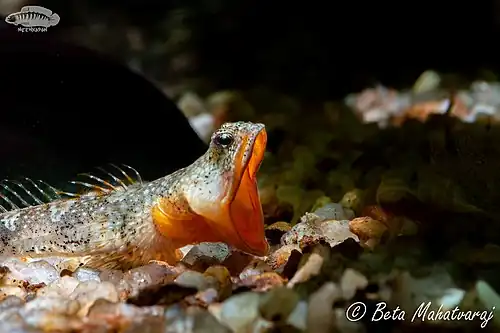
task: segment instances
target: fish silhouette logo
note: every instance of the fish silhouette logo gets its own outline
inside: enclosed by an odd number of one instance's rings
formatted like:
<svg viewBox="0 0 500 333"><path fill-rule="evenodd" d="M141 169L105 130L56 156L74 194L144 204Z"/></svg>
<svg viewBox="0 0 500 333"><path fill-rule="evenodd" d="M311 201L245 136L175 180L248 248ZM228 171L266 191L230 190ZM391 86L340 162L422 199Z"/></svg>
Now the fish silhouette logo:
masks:
<svg viewBox="0 0 500 333"><path fill-rule="evenodd" d="M8 23L16 26L21 26L29 29L34 28L42 28L41 31L45 31L49 27L57 25L59 23L60 19L59 15L46 8L39 6L23 6L19 12L13 13L7 16L4 20ZM25 31L20 27L19 27L18 30Z"/></svg>

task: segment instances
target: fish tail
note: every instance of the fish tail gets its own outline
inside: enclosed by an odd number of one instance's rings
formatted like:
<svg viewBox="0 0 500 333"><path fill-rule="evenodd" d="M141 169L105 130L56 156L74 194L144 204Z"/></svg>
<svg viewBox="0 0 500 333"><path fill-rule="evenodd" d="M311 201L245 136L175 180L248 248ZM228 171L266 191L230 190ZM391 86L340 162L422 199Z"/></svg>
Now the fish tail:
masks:
<svg viewBox="0 0 500 333"><path fill-rule="evenodd" d="M50 18L49 19L51 23L52 26L57 25L60 21L60 16L58 14L54 13L50 16Z"/></svg>

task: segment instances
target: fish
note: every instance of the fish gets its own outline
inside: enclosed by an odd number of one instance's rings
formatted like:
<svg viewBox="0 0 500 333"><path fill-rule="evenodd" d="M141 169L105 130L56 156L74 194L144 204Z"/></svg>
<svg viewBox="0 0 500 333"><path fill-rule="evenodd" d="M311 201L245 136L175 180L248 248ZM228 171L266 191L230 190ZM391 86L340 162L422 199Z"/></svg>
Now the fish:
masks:
<svg viewBox="0 0 500 333"><path fill-rule="evenodd" d="M21 25L24 27L42 27L46 28L48 27L57 25L59 23L60 19L59 15L46 8L39 6L23 6L19 12L14 13L10 14L5 18L5 22L15 25Z"/></svg>
<svg viewBox="0 0 500 333"><path fill-rule="evenodd" d="M156 179L189 165L206 151L208 144L200 139L174 101L149 77L133 69L119 60L83 46L56 38L51 31L29 34L17 32L16 28L0 20L0 75L5 84L0 93L0 179L25 176L34 179L41 179L57 187L66 186L67 180L83 170L92 170L94 166L117 162L133 166L140 170L144 179Z"/></svg>
<svg viewBox="0 0 500 333"><path fill-rule="evenodd" d="M255 256L265 256L269 251L269 245L265 237L263 212L259 196L256 176L264 157L267 141L267 133L263 124L247 122L224 123L212 136L207 151L190 165L158 179L148 182L130 181L128 186L114 186L108 184L72 198L65 198L45 203L11 210L0 214L0 257L64 257L81 258L84 265L94 268L113 268L130 269L155 260L174 264L180 260L180 247L203 242L224 242L233 248Z"/></svg>

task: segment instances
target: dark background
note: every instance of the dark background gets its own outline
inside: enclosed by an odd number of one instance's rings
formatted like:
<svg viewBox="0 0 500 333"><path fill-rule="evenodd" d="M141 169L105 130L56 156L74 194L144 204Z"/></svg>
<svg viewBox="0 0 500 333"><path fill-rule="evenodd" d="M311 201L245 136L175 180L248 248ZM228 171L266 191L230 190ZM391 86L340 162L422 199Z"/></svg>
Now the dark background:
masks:
<svg viewBox="0 0 500 333"><path fill-rule="evenodd" d="M393 84L403 83L430 68L446 71L473 71L481 67L497 68L499 56L498 44L499 30L496 1L464 2L441 1L397 2L342 1L336 2L314 0L305 2L265 1L165 1L142 1L108 2L104 5L97 1L89 2L89 12L99 11L101 6L110 11L122 12L127 21L141 27L147 28L166 18L164 13L181 7L190 10L186 24L193 32L193 46L200 72L225 87L244 86L266 83L293 93L325 97L339 96L364 88L367 82L375 78ZM77 6L77 1L73 1L65 6ZM58 6L47 1L55 11Z"/></svg>
<svg viewBox="0 0 500 333"><path fill-rule="evenodd" d="M281 90L314 98L327 98L338 97L362 89L377 79L391 85L406 84L414 79L423 71L430 68L442 71L456 71L473 74L479 68L497 69L500 54L498 48L499 26L497 1L463 2L441 1L398 2L386 1L349 1L335 2L314 0L305 2L265 1L161 1L155 0L139 1L48 1L38 2L60 14L61 22L57 29L50 29L54 33L67 33L71 27L90 27L96 22L106 25L110 31L120 26L137 26L144 34L146 40L168 39L173 29L188 29L191 36L188 41L170 48L189 54L190 63L181 72L185 77L196 76L206 77L219 88L249 87L258 84L267 84ZM149 75L165 81L177 81L177 73L158 74L162 67L157 61L153 69L146 69ZM116 36L109 42L94 46L110 53L118 52L113 45L120 37ZM174 51L166 51L162 61L166 63L177 55ZM90 32L80 29L80 38L74 34L70 38L77 42ZM175 14L176 10L185 12L181 20Z"/></svg>

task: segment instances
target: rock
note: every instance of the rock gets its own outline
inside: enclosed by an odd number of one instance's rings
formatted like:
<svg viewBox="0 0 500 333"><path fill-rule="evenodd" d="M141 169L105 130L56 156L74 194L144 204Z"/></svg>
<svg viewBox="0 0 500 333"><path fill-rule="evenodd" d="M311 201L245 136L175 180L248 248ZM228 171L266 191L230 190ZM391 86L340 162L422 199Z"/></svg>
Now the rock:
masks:
<svg viewBox="0 0 500 333"><path fill-rule="evenodd" d="M174 281L176 284L186 287L191 287L195 288L199 291L202 291L210 287L211 287L211 282L204 274L194 271L187 271L180 274Z"/></svg>
<svg viewBox="0 0 500 333"><path fill-rule="evenodd" d="M99 277L100 281L105 281L113 283L114 285L118 285L120 282L124 277L124 272L117 270L104 270L100 272Z"/></svg>
<svg viewBox="0 0 500 333"><path fill-rule="evenodd" d="M111 302L117 302L119 298L118 293L115 287L112 283L108 282L103 282L99 283L95 281L87 281L79 284L69 296L71 299L75 299L79 302L81 307L79 313L80 316L85 316L90 308L97 299L103 299L107 300Z"/></svg>
<svg viewBox="0 0 500 333"><path fill-rule="evenodd" d="M430 310L435 310L438 306L443 304L446 297L457 289L452 278L445 268L437 264L436 266L430 267L430 271L423 277L414 277L408 272L401 272L396 275L391 282L392 290L391 304L395 304L405 311L413 311L409 309L415 309L421 304L425 302L432 302L432 306ZM465 293L462 291L460 296L457 301L461 301ZM447 301L451 309L456 305ZM443 312L448 308L442 308Z"/></svg>
<svg viewBox="0 0 500 333"><path fill-rule="evenodd" d="M332 282L327 282L309 297L309 304L307 318L307 328L309 332L323 332L325 333L332 332L334 328L334 317L333 304L342 297L342 291Z"/></svg>
<svg viewBox="0 0 500 333"><path fill-rule="evenodd" d="M71 317L64 315L52 313L49 311L40 310L38 311L32 311L24 317L27 324L34 327L39 328L46 332L65 332L78 331L82 328L83 324L80 320L74 317Z"/></svg>
<svg viewBox="0 0 500 333"><path fill-rule="evenodd" d="M19 298L24 299L27 295L26 291L23 288L15 286L3 286L5 287L0 287L0 301L4 299L12 296L19 297Z"/></svg>
<svg viewBox="0 0 500 333"><path fill-rule="evenodd" d="M83 282L93 280L98 282L102 282L99 276L100 272L96 270L89 268L79 267L72 275L72 277L76 278L78 281Z"/></svg>
<svg viewBox="0 0 500 333"><path fill-rule="evenodd" d="M357 290L361 290L365 289L368 285L368 281L366 277L362 274L352 269L347 268L344 272L340 281L340 287L342 291L343 297L344 299L349 300L355 296Z"/></svg>
<svg viewBox="0 0 500 333"><path fill-rule="evenodd" d="M198 292L197 288L189 287L182 286L176 283L167 283L169 284L158 286L152 286L144 289L139 292L137 296L131 297L127 300L127 303L132 304L139 306L166 305L170 305L182 300L188 296L194 295Z"/></svg>
<svg viewBox="0 0 500 333"><path fill-rule="evenodd" d="M260 315L265 319L269 321L278 322L285 322L290 315L294 310L299 301L299 296L291 289L284 287L279 287L272 289L267 293L261 296L259 308Z"/></svg>
<svg viewBox="0 0 500 333"><path fill-rule="evenodd" d="M489 315L486 321L481 318L485 326L481 326L482 329L488 325L488 321L492 320L494 325L498 328L500 325L500 320L497 315L498 315L500 310L498 308L500 300L500 296L498 294L489 284L481 280L476 283L475 289L479 300L482 306L481 309L476 310L485 311L483 310L490 311L491 309L491 315ZM461 298L456 300L460 303Z"/></svg>
<svg viewBox="0 0 500 333"><path fill-rule="evenodd" d="M194 307L190 307L185 310L179 306L175 305L167 309L165 313L165 319L167 323L164 333L182 333L186 332L201 333L208 333L212 332L217 333L231 333L231 330L218 321L212 314L204 310Z"/></svg>
<svg viewBox="0 0 500 333"><path fill-rule="evenodd" d="M289 245L284 245L274 252L270 254L266 261L274 271L275 270L283 269L287 263L290 256L293 250L294 251L295 250L301 252L300 247L296 244L293 244Z"/></svg>
<svg viewBox="0 0 500 333"><path fill-rule="evenodd" d="M260 295L252 292L248 292L246 293L242 293L231 297L222 304L220 315L221 322L229 327L236 333L241 333L248 332L248 330L259 316L259 311Z"/></svg>
<svg viewBox="0 0 500 333"><path fill-rule="evenodd" d="M205 308L209 306L209 305L219 301L222 297L219 297L219 293L216 289L212 288L209 288L205 290L200 292L199 292L193 296L190 296L186 297L186 301L191 305L197 305Z"/></svg>
<svg viewBox="0 0 500 333"><path fill-rule="evenodd" d="M231 253L227 245L223 243L200 243L200 244L193 246L187 253L182 260L183 263L193 266L199 261L207 261L214 264L218 263L222 263Z"/></svg>
<svg viewBox="0 0 500 333"><path fill-rule="evenodd" d="M266 237L272 245L273 244L277 244L279 243L282 236L287 232L291 230L291 226L289 223L281 221L282 222L276 222L266 227L265 232Z"/></svg>
<svg viewBox="0 0 500 333"><path fill-rule="evenodd" d="M27 302L21 312L24 317L29 316L31 313L42 310L53 314L57 314L71 316L76 315L80 308L80 302L70 299L59 298L53 297L38 297L33 300L29 302Z"/></svg>
<svg viewBox="0 0 500 333"><path fill-rule="evenodd" d="M15 258L4 260L3 265L9 269L9 273L4 276L4 283L18 284L19 284L19 281L25 281L31 284L41 284L39 283L49 284L59 278L59 272L51 265L47 261L43 260L34 261L30 263L25 263Z"/></svg>
<svg viewBox="0 0 500 333"><path fill-rule="evenodd" d="M370 217L360 217L354 219L349 222L349 228L351 232L357 235L364 245L372 249L381 242L384 236L389 235L389 231L386 225L381 222L374 219Z"/></svg>
<svg viewBox="0 0 500 333"><path fill-rule="evenodd" d="M237 276L255 260L254 256L241 252L235 251L221 264L226 267L227 267L231 274L231 276Z"/></svg>
<svg viewBox="0 0 500 333"><path fill-rule="evenodd" d="M300 268L289 282L288 285L289 288L293 287L295 284L299 283L304 282L319 274L324 262L324 258L319 254L315 253L311 253L308 258L305 264Z"/></svg>
<svg viewBox="0 0 500 333"><path fill-rule="evenodd" d="M285 279L278 274L274 272L266 272L259 275L254 275L246 278L240 281L237 285L239 287L245 287L250 288L255 291L260 291L260 292L269 290L273 288L285 285Z"/></svg>
<svg viewBox="0 0 500 333"><path fill-rule="evenodd" d="M273 271L272 267L271 267L264 261L260 259L254 259L245 267L239 275L240 280L241 279L245 279L255 275L259 275L265 272L269 272Z"/></svg>
<svg viewBox="0 0 500 333"><path fill-rule="evenodd" d="M351 232L349 228L349 220L343 220L339 221L335 220L324 220L324 218L312 213L307 213L301 218L301 222L294 226L290 231L283 235L281 244L288 245L298 244L302 248L324 241L326 241L332 248L350 238L351 238L357 242L360 242L358 236Z"/></svg>
<svg viewBox="0 0 500 333"><path fill-rule="evenodd" d="M355 217L354 212L350 209L344 207L339 203L327 203L313 212L319 219L320 221L333 220L338 220L336 221L345 220L349 220Z"/></svg>
<svg viewBox="0 0 500 333"><path fill-rule="evenodd" d="M225 299L231 295L232 291L232 284L231 277L230 273L226 267L222 266L212 266L205 271L203 275L213 279L215 283L215 288L218 292L220 299Z"/></svg>
<svg viewBox="0 0 500 333"><path fill-rule="evenodd" d="M55 297L68 298L73 292L80 283L76 278L71 277L67 276L64 276L59 279L53 283L45 287L38 290L36 295L39 297L44 296L51 297Z"/></svg>
<svg viewBox="0 0 500 333"><path fill-rule="evenodd" d="M298 329L304 332L307 328L307 323L308 303L305 301L299 301L296 305L292 312L290 314L286 321L287 324Z"/></svg>

